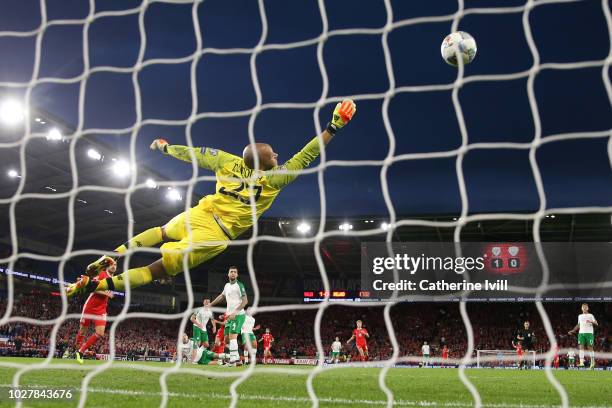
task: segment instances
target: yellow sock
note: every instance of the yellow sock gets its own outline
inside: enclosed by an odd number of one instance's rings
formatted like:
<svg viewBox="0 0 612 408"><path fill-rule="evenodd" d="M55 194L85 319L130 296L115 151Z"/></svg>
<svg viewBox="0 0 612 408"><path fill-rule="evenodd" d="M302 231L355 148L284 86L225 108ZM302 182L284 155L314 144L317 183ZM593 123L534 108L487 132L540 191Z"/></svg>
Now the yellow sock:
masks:
<svg viewBox="0 0 612 408"><path fill-rule="evenodd" d="M158 244L162 241L162 231L161 227L153 227L135 236L130 240L116 248L114 252L122 253L126 252L128 248L137 247L151 247Z"/></svg>
<svg viewBox="0 0 612 408"><path fill-rule="evenodd" d="M138 267L140 268L135 268L116 276L100 281L95 291L105 290L125 291L126 281L129 281L131 289L150 283L153 279L150 269L147 267Z"/></svg>

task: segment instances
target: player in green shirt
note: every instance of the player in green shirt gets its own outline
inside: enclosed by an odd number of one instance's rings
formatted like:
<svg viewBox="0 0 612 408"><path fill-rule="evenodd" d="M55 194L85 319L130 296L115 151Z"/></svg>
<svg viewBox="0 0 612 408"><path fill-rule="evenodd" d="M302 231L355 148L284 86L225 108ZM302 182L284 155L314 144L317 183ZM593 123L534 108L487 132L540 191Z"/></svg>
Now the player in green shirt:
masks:
<svg viewBox="0 0 612 408"><path fill-rule="evenodd" d="M238 280L238 268L235 266L230 266L228 273L229 282L225 284L223 291L215 300L211 302L211 308L225 299L226 305L226 315L225 334L229 339L230 360L229 365L235 365L240 361L237 338L240 333L245 320L245 307L248 303L248 298L245 289L244 284Z"/></svg>
<svg viewBox="0 0 612 408"><path fill-rule="evenodd" d="M594 326L598 326L598 323L592 314L589 313L589 308L588 304L584 303L581 306L582 313L578 317L578 324L567 334L574 335L578 330L579 358L579 367L584 367L584 351L585 347L589 350L590 364L591 369L595 368L594 345Z"/></svg>

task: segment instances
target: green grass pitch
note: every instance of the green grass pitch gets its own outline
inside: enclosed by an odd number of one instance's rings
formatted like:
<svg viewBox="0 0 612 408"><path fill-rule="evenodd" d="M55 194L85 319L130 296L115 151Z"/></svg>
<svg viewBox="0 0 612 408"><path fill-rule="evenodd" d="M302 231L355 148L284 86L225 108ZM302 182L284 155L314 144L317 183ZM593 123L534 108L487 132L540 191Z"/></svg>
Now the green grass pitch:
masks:
<svg viewBox="0 0 612 408"><path fill-rule="evenodd" d="M163 370L173 366L168 363L131 363L135 368L121 362L114 362L110 368L96 375L90 383L86 407L148 407L159 406L161 398L160 376ZM547 380L543 371L532 371L469 369L465 373L479 391L484 407L539 407L560 405L560 397ZM388 372L385 383L394 394L395 406L434 406L467 407L473 404L472 397L459 379L457 369L413 369L395 368ZM312 407L305 382L312 367L257 366L251 376L237 387L238 407ZM209 366L182 365L181 371L167 376L168 407L227 407L230 403L230 385L245 368L229 368ZM378 384L379 368L344 367L326 370L314 378L313 385L322 407L386 406L386 396ZM82 367L72 360L54 360L52 365L69 363L70 367L29 371L22 375L20 383L24 386L76 390L73 400L29 400L23 406L77 407L82 378L102 363L88 360ZM553 374L567 390L571 406L612 406L612 371L560 371ZM18 368L2 366L0 370L0 408L15 405L8 398L8 389ZM1 358L1 363L37 364L43 359L13 358ZM142 370L144 367L156 372Z"/></svg>

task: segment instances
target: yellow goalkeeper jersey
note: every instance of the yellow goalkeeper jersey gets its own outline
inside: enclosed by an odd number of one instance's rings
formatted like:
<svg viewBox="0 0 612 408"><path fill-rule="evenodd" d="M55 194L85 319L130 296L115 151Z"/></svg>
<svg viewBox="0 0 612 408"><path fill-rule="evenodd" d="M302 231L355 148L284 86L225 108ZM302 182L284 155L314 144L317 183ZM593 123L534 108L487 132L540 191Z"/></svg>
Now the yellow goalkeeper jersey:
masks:
<svg viewBox="0 0 612 408"><path fill-rule="evenodd" d="M204 210L212 210L214 218L230 239L235 239L253 225L253 220L250 199L250 195L254 198L256 210L256 218L260 217L271 205L282 189L296 178L297 174L288 174L287 171L294 171L303 169L316 159L320 152L319 140L315 137L306 146L283 165L268 171L255 171L246 166L242 158L217 149L205 147L197 148L191 148L179 145L169 145L164 153L183 161L191 162L190 150L192 151L199 166L214 171L217 177L216 192L201 199L199 205Z"/></svg>

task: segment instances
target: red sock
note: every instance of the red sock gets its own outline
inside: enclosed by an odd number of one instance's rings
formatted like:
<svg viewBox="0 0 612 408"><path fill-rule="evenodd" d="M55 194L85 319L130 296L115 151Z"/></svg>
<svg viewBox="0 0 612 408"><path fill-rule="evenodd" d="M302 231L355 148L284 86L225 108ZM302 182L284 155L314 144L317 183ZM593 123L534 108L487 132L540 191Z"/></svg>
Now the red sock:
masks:
<svg viewBox="0 0 612 408"><path fill-rule="evenodd" d="M79 350L80 353L84 353L87 349L97 342L98 338L97 334L94 333L94 334L89 337L86 343L81 346Z"/></svg>
<svg viewBox="0 0 612 408"><path fill-rule="evenodd" d="M75 345L76 348L80 348L83 342L84 336L79 333L78 335L77 333Z"/></svg>

